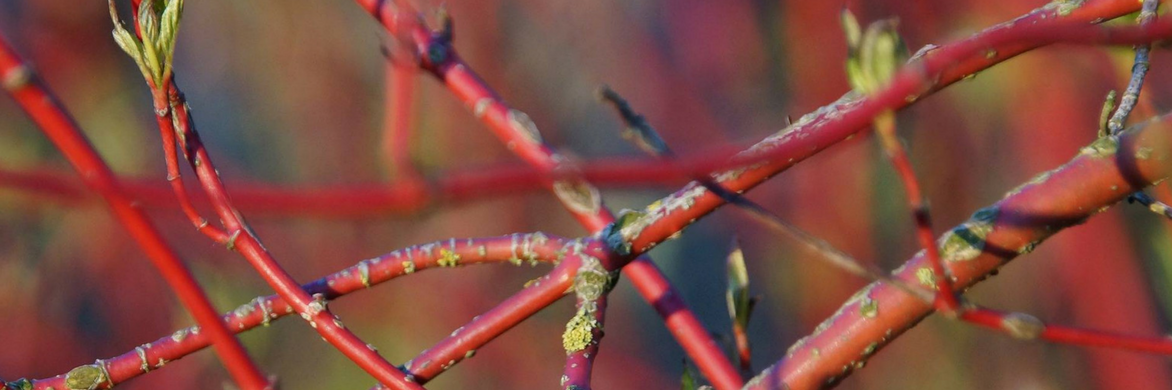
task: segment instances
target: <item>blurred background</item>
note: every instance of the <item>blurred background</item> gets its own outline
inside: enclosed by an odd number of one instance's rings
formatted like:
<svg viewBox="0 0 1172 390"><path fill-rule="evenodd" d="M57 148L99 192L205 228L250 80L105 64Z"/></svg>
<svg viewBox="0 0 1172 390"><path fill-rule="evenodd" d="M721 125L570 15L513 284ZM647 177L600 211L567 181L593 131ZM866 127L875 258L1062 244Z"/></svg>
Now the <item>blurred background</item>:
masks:
<svg viewBox="0 0 1172 390"><path fill-rule="evenodd" d="M620 137L614 113L594 100L596 86L606 83L628 98L683 157L721 145L749 145L849 90L842 69L847 50L837 16L848 5L863 22L898 16L900 30L912 51L926 44L950 42L1043 5L1042 1L896 1L838 2L749 0L595 1L481 0L446 4L455 21L456 49L506 100L532 117L549 143L584 161L640 155ZM349 1L188 1L176 55L176 74L229 189L262 186L295 192L344 186L395 186L397 168L387 154L389 64L380 47L394 44L370 16ZM70 167L9 98L0 99L0 246L0 379L42 378L125 352L193 323L101 201L80 188ZM1130 49L1058 46L1030 52L920 102L897 116L941 233L1028 178L1064 163L1093 138L1106 91L1125 88L1132 57ZM970 299L995 308L1032 313L1045 321L1150 335L1168 330L1172 257L1169 224L1137 206L1120 205L1058 235L970 293ZM58 0L0 1L0 29L54 89L116 172L139 183L163 184L165 175L148 92L133 63L114 45L106 2ZM794 241L773 235L731 209L717 212L650 253L713 332L728 335L724 262L735 235L744 247L754 294L762 295L750 326L755 371L770 365L865 282L824 265ZM1075 389L1172 388L1172 372L1165 357L1024 342L933 316L895 342L840 386L845 389ZM587 235L548 192L538 189L510 189L404 212L373 211L356 216L330 217L309 210L281 212L241 206L261 238L290 273L303 283L394 249L451 237L477 237L536 231L568 237ZM858 258L891 270L918 250L901 186L872 136L846 141L776 177L747 196ZM425 271L344 298L331 305L353 330L394 362L405 362L548 269L479 266ZM428 180L495 167L523 166L452 95L428 75L418 74L412 94L410 162ZM593 377L597 389L679 389L683 354L652 310L624 280L611 295L606 334ZM574 307L565 299L507 333L429 385L433 389L552 388L558 384L565 356L559 338ZM375 383L297 320L284 320L240 336L265 371L280 376L285 389L357 389ZM175 207L169 191L144 200L151 215L224 312L270 291L244 261L196 232ZM208 389L231 382L211 352L205 350L118 387L129 389ZM1157 48L1136 120L1164 111L1172 98L1168 51ZM603 188L605 203L614 209L639 208L678 188L677 184L652 184ZM13 173L66 178L63 186L17 182ZM439 1L418 0L419 10L436 11Z"/></svg>

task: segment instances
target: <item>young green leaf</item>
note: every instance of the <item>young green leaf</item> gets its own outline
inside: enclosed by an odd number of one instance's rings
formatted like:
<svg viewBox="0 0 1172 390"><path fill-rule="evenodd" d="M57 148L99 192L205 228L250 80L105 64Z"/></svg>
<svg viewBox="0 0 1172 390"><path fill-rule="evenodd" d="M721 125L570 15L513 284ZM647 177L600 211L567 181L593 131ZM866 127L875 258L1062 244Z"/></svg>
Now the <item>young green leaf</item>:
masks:
<svg viewBox="0 0 1172 390"><path fill-rule="evenodd" d="M749 293L749 280L744 260L743 252L738 243L734 241L733 248L727 257L727 268L728 284L726 292L726 299L730 317L735 326L739 326L743 329L747 327L751 311L751 297Z"/></svg>

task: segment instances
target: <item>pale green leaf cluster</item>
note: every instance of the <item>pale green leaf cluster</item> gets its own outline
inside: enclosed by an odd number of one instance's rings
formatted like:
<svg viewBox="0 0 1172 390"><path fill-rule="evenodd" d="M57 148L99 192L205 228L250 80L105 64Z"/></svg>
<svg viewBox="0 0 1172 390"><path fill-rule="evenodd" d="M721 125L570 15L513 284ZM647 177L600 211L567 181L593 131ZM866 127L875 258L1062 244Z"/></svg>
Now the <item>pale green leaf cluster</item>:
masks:
<svg viewBox="0 0 1172 390"><path fill-rule="evenodd" d="M113 36L118 46L133 59L148 82L154 86L159 86L171 76L176 36L184 5L184 0L143 0L136 11L138 27L141 36L141 40L125 28L117 13L114 0L108 0L109 8L114 25Z"/></svg>
<svg viewBox="0 0 1172 390"><path fill-rule="evenodd" d="M868 94L876 92L892 78L900 66L907 60L908 51L896 29L898 21L891 19L872 22L864 32L853 14L844 9L841 15L841 23L845 33L848 45L848 56L846 67L849 82L853 90Z"/></svg>

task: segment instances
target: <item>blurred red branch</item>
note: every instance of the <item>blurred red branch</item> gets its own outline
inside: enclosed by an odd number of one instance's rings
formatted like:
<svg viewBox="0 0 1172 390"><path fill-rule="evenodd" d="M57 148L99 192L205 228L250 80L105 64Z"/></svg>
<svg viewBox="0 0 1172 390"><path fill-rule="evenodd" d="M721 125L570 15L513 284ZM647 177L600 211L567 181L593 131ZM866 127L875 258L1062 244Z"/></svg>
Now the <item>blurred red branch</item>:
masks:
<svg viewBox="0 0 1172 390"><path fill-rule="evenodd" d="M448 172L414 186L400 183L341 185L313 187L291 187L244 181L231 182L232 198L239 209L252 215L279 216L305 216L321 218L354 219L377 218L392 215L408 215L433 205L467 202L505 195L546 190L547 176L529 167L510 164ZM663 188L687 183L684 176L671 172L670 167L629 171L627 167L641 164L644 159L609 159L589 162L582 169L584 177L604 188ZM42 195L38 200L72 203L84 201L89 194L75 179L60 171L45 168L20 171L0 168L0 188ZM149 209L173 209L177 207L172 189L160 181L147 179L121 177L119 181L128 195ZM208 207L207 200L196 196L194 200L195 206Z"/></svg>

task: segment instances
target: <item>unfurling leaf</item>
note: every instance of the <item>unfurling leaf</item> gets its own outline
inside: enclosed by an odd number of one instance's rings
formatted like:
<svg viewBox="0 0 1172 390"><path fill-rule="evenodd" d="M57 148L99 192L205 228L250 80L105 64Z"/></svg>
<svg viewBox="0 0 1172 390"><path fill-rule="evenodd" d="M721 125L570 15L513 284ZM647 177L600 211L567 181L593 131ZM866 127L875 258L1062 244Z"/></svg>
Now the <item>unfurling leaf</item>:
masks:
<svg viewBox="0 0 1172 390"><path fill-rule="evenodd" d="M681 378L681 390L696 390L696 381L687 362L686 358L683 362L683 372Z"/></svg>
<svg viewBox="0 0 1172 390"><path fill-rule="evenodd" d="M854 53L857 49L861 40L861 28L855 16L848 9L844 8L840 14L840 22L844 31L850 53Z"/></svg>
<svg viewBox="0 0 1172 390"><path fill-rule="evenodd" d="M739 244L734 241L734 246L727 259L728 286L726 296L730 318L734 322L734 326L738 326L743 329L747 328L752 309L752 299L749 293L749 280L743 254Z"/></svg>
<svg viewBox="0 0 1172 390"><path fill-rule="evenodd" d="M142 1L135 11L138 31L142 38L137 37L125 28L117 14L114 0L108 0L111 18L115 25L113 35L116 42L137 64L149 84L159 86L170 77L172 65L176 35L184 4L184 0L156 0Z"/></svg>

